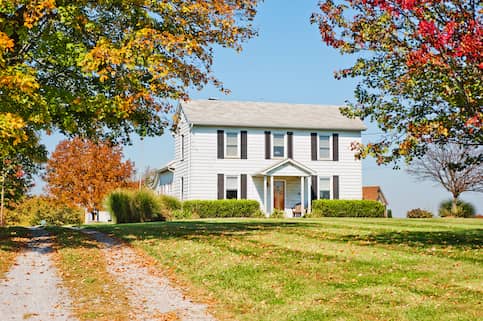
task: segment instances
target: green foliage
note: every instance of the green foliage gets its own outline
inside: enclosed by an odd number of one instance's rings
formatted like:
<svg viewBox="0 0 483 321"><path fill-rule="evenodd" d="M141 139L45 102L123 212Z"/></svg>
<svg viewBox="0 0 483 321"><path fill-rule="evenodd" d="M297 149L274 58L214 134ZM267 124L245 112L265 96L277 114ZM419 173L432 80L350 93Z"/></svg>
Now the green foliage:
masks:
<svg viewBox="0 0 483 321"><path fill-rule="evenodd" d="M119 189L112 192L107 196L106 201L106 207L111 214L115 223L124 223L135 222L133 215L131 211L130 200L131 202L133 192L129 190L123 189Z"/></svg>
<svg viewBox="0 0 483 321"><path fill-rule="evenodd" d="M183 202L183 210L202 218L231 217L252 217L256 214L260 207L259 202L252 200L235 200L232 199L228 200L191 200Z"/></svg>
<svg viewBox="0 0 483 321"><path fill-rule="evenodd" d="M186 219L199 218L197 217L196 217L190 212L186 210L178 209L172 211L172 218L175 219Z"/></svg>
<svg viewBox="0 0 483 321"><path fill-rule="evenodd" d="M53 225L80 224L82 221L84 213L82 209L68 206L61 202L50 198L39 196L27 198L13 210L9 212L10 224L23 225L39 225L42 221L46 221L46 224Z"/></svg>
<svg viewBox="0 0 483 321"><path fill-rule="evenodd" d="M387 218L392 218L392 210L391 209L387 209Z"/></svg>
<svg viewBox="0 0 483 321"><path fill-rule="evenodd" d="M154 192L150 190L146 189L142 189L131 194L131 198L130 202L131 212L134 216L133 218L138 222L154 221L162 219L161 212L161 204L160 200Z"/></svg>
<svg viewBox="0 0 483 321"><path fill-rule="evenodd" d="M432 218L433 216L433 214L429 211L423 209L417 208L415 209L409 210L406 215L408 219L409 218Z"/></svg>
<svg viewBox="0 0 483 321"><path fill-rule="evenodd" d="M270 216L270 218L277 219L281 219L285 218L285 216L284 211L278 209L274 209Z"/></svg>
<svg viewBox="0 0 483 321"><path fill-rule="evenodd" d="M172 200L168 200L158 196L153 191L146 189L136 191L125 189L119 189L108 194L105 203L106 207L113 217L116 224L117 223L130 223L154 221L171 219L172 215L173 207L176 208L176 202Z"/></svg>
<svg viewBox="0 0 483 321"><path fill-rule="evenodd" d="M467 202L461 201L463 200L458 200L456 204L456 210L454 213L452 210L452 201L451 199L441 203L439 209L439 216L444 217L448 217L452 216L457 217L462 217L466 218L474 216L476 212L474 206L471 204Z"/></svg>
<svg viewBox="0 0 483 321"><path fill-rule="evenodd" d="M182 203L175 197L167 195L159 195L158 197L160 204L162 216L168 219L177 218L183 218L181 217L175 217L178 216L185 216L184 214L182 215L178 212L182 211ZM176 211L176 216L175 214Z"/></svg>
<svg viewBox="0 0 483 321"><path fill-rule="evenodd" d="M305 217L384 217L384 206L380 203L376 201L366 200L314 200L312 203L312 213L308 213Z"/></svg>

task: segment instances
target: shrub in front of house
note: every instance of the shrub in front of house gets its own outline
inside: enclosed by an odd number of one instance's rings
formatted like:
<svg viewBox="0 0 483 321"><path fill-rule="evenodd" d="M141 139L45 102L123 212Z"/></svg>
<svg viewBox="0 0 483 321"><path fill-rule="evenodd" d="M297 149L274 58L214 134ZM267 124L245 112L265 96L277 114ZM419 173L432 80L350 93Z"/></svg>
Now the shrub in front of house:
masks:
<svg viewBox="0 0 483 321"><path fill-rule="evenodd" d="M106 207L114 218L115 223L130 223L156 221L169 219L172 217L167 215L167 212L163 212L163 201L153 191L145 189L136 191L124 189L118 189L109 194L106 199Z"/></svg>
<svg viewBox="0 0 483 321"><path fill-rule="evenodd" d="M432 218L433 216L433 214L429 211L423 209L417 208L415 209L409 210L406 215L408 219L409 218Z"/></svg>
<svg viewBox="0 0 483 321"><path fill-rule="evenodd" d="M376 201L366 200L314 200L312 203L312 213L307 214L306 217L310 218L319 217L384 217L384 206L380 203Z"/></svg>
<svg viewBox="0 0 483 321"><path fill-rule="evenodd" d="M183 212L190 213L193 217L208 218L240 217L253 217L257 214L260 207L259 201L251 200L240 200L231 199L227 200L189 200L183 202Z"/></svg>
<svg viewBox="0 0 483 321"><path fill-rule="evenodd" d="M131 212L134 216L135 222L144 222L153 221L164 220L167 218L162 215L161 210L162 206L161 201L155 193L151 190L146 189L142 189L132 193L130 201Z"/></svg>
<svg viewBox="0 0 483 321"><path fill-rule="evenodd" d="M184 216L181 214L182 210L182 202L175 197L167 195L159 195L158 197L161 207L161 215L167 219L182 218L190 218L188 217L176 217L179 216Z"/></svg>
<svg viewBox="0 0 483 321"><path fill-rule="evenodd" d="M444 217L461 217L466 218L473 217L476 213L475 209L473 205L467 202L461 201L463 200L458 200L456 204L456 212L452 212L452 200L450 199L446 201L445 201L440 204L439 211L439 216Z"/></svg>
<svg viewBox="0 0 483 321"><path fill-rule="evenodd" d="M270 216L270 218L277 219L281 219L285 218L285 214L284 211L278 209L274 209L276 210L273 210Z"/></svg>

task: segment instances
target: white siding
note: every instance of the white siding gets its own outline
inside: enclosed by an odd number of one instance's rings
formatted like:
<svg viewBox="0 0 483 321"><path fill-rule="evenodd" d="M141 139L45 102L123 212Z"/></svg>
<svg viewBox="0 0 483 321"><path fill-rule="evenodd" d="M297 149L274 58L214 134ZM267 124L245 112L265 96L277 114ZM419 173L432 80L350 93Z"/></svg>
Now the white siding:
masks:
<svg viewBox="0 0 483 321"><path fill-rule="evenodd" d="M252 176L282 160L280 159L264 159L265 153L264 130L270 130L274 132L287 132L287 130L277 129L255 129L239 128L205 127L195 126L191 132L191 145L187 146L187 150L191 150L190 165L190 188L186 195L185 199L217 199L217 174L233 175L248 174L247 193L247 198L262 201L263 197L263 178ZM318 132L318 134L332 135L334 133L339 133L339 161L325 160L311 161L311 140L310 133L316 131L306 130L291 130L293 134L293 155L295 160L317 172L319 176L330 177L334 175L339 175L340 199L362 199L362 185L361 162L354 159L354 153L350 148L351 142L361 142L360 131ZM217 129L231 132L236 131L247 130L248 159L217 159ZM179 167L177 163L176 169L177 175ZM185 176L189 173L184 169ZM287 201L291 197L287 195Z"/></svg>
<svg viewBox="0 0 483 321"><path fill-rule="evenodd" d="M176 133L175 134L175 161L174 165L175 171L173 179L172 195L180 199L181 199L182 194L186 200L189 194L189 185L191 180L189 176L191 159L191 139L190 126L186 120L183 113L180 113L180 118ZM184 155L182 155L182 139L184 139ZM181 177L183 180L183 193L181 193Z"/></svg>

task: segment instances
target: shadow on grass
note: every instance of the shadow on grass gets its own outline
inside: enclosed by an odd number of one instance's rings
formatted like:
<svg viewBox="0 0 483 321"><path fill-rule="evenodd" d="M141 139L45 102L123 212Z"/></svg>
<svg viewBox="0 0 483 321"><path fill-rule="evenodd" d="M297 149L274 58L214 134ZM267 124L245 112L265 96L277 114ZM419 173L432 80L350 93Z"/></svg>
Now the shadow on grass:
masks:
<svg viewBox="0 0 483 321"><path fill-rule="evenodd" d="M357 242L363 245L380 244L417 246L421 247L442 246L449 246L470 248L474 249L481 248L483 243L483 229L478 228L464 229L459 228L452 231L445 230L417 231L381 231L375 230L371 233L367 233L367 228L363 234L347 234L347 230L339 234L335 232L325 232L324 226L315 222L293 221L263 221L259 222L249 221L245 222L241 220L236 222L204 221L197 221L154 223L128 224L96 226L92 228L105 232L111 233L128 241L136 239L161 239L180 238L189 239L221 236L226 237L241 237L255 233L278 230L288 234L295 234L323 241Z"/></svg>
<svg viewBox="0 0 483 321"><path fill-rule="evenodd" d="M20 248L24 246L27 238L31 237L31 233L29 229L22 227L0 227L0 250L7 252L16 252Z"/></svg>
<svg viewBox="0 0 483 321"><path fill-rule="evenodd" d="M63 247L72 248L83 248L88 249L95 248L99 248L102 246L90 238L79 231L67 228L59 227L47 227L46 229L49 233L53 234L56 238L56 242L59 246Z"/></svg>
<svg viewBox="0 0 483 321"><path fill-rule="evenodd" d="M355 234L342 236L340 238L341 241L359 241L362 243L367 242L368 245L373 244L396 244L394 245L402 244L410 246L428 247L433 246L450 246L477 249L483 246L483 229L465 229L467 230L447 231L409 231L393 232L373 233L365 235L359 235Z"/></svg>

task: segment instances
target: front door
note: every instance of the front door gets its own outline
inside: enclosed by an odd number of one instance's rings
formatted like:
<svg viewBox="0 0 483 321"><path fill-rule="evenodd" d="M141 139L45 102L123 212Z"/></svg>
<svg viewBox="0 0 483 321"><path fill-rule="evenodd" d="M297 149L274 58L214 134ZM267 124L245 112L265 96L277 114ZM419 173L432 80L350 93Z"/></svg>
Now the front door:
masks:
<svg viewBox="0 0 483 321"><path fill-rule="evenodd" d="M285 208L285 182L283 181L274 181L274 208L283 211Z"/></svg>

